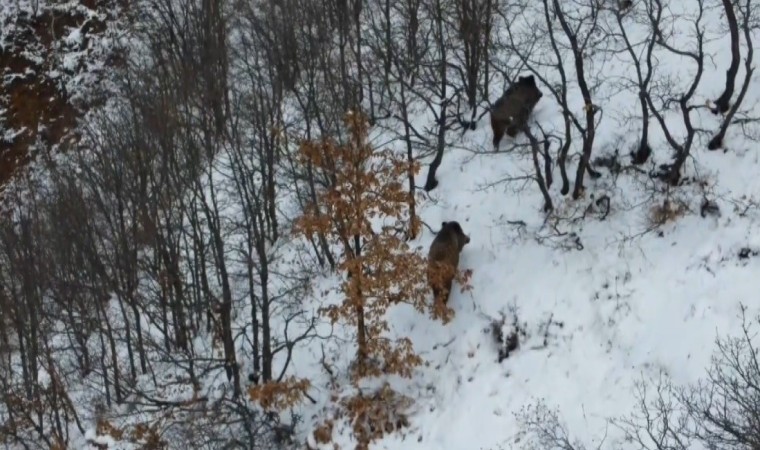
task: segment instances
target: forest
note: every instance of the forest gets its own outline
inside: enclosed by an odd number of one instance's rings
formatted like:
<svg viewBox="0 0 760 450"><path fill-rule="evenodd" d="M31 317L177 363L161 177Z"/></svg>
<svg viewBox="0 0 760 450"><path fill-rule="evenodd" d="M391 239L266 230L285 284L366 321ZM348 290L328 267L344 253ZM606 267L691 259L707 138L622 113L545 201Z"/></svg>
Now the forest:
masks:
<svg viewBox="0 0 760 450"><path fill-rule="evenodd" d="M328 448L348 435L349 448L367 449L387 436L402 436L414 422L411 382L432 362L418 350L421 341L397 329L400 307L410 322L428 321L444 329L460 321L468 291L513 289L485 281L477 259L462 257L448 304L433 301L427 278L427 246L444 221L459 220L472 239L463 256L484 236L452 199L464 171L492 191L480 215L489 207L511 217L517 201L532 219L507 220L505 226L524 231L556 253L587 251L587 227L598 230L642 204L646 225L627 233L625 240L648 239L687 216L719 216L722 203L696 161L724 157L742 145L756 152L760 134L753 52L760 28L760 7L755 0L157 0L82 2L0 0L0 18L22 31L32 19L58 33L38 48L10 43L10 24L0 36L0 63L9 52L40 52L38 72L62 72L54 82L77 109L66 129L75 130L73 141L45 139L55 127L39 112L38 128L24 144L32 158L1 190L0 213L0 443L11 449L213 449ZM610 422L632 449L757 449L760 366L755 357L748 309L738 337L718 342L718 356L707 369L712 389L682 388L665 381L653 388L638 384L634 415ZM529 448L575 450L608 446L575 442L555 411L540 405L517 414ZM486 321L501 348L485 358L498 365L535 338L547 349L568 315L544 320L531 335L516 316ZM511 134L496 140L494 116L526 76L541 93ZM748 197L731 203L741 219L760 204ZM497 177L462 158L515 169ZM69 9L80 15L59 33L54 22ZM18 135L0 109L0 126L8 143ZM404 448L445 448L408 437ZM426 213L440 201L446 204L441 214ZM7 72L2 83L9 90L15 81ZM514 249L509 264L520 265ZM744 260L759 252L751 245Z"/></svg>

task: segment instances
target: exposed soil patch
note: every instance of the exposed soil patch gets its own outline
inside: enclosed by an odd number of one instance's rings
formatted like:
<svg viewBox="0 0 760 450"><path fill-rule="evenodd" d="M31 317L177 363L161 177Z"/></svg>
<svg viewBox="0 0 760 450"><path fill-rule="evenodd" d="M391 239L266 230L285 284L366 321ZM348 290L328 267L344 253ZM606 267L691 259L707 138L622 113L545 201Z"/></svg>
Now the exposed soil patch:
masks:
<svg viewBox="0 0 760 450"><path fill-rule="evenodd" d="M0 19L0 74L2 78L0 101L0 188L33 157L30 151L38 141L43 147L57 151L65 151L78 141L76 130L77 121L93 103L94 99L68 92L67 83L74 82L85 90L97 83L104 68L115 62L114 55L107 54L101 43L96 44L93 39L105 33L108 22L115 19L109 15L116 11L114 2L83 0L79 2L53 2L40 6L36 14L22 10Z"/></svg>

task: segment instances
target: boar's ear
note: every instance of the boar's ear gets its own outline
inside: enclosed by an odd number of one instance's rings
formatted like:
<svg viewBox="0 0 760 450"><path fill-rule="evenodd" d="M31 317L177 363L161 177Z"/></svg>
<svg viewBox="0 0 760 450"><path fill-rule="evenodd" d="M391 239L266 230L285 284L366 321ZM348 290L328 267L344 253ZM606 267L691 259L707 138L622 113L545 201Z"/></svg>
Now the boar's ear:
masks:
<svg viewBox="0 0 760 450"><path fill-rule="evenodd" d="M447 223L448 222L444 221L442 223L441 229L442 227L442 229L446 227Z"/></svg>

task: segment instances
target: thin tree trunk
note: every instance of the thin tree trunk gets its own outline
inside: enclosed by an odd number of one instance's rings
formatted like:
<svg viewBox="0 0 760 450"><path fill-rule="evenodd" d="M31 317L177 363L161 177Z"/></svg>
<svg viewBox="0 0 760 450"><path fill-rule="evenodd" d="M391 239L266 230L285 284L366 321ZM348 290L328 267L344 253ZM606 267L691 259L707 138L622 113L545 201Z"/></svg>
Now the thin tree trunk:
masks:
<svg viewBox="0 0 760 450"><path fill-rule="evenodd" d="M740 55L739 32L736 15L733 7L732 0L722 0L722 2L728 23L731 42L731 62L726 74L726 83L723 94L715 101L716 106L714 112L717 113L724 113L729 110L730 102L732 96L734 92L735 82L740 63Z"/></svg>

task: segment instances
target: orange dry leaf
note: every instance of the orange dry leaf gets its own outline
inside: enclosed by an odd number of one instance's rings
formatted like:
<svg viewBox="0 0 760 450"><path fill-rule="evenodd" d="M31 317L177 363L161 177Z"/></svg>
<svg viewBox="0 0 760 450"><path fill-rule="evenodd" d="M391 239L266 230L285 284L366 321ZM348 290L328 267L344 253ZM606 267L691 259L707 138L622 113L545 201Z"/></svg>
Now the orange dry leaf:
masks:
<svg viewBox="0 0 760 450"><path fill-rule="evenodd" d="M250 400L258 403L265 409L283 410L293 406L302 400L304 395L310 384L308 380L293 377L281 382L271 382L260 385L251 386L248 391Z"/></svg>

